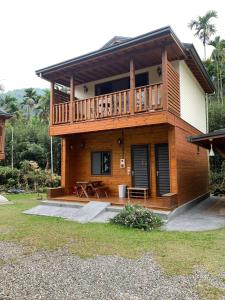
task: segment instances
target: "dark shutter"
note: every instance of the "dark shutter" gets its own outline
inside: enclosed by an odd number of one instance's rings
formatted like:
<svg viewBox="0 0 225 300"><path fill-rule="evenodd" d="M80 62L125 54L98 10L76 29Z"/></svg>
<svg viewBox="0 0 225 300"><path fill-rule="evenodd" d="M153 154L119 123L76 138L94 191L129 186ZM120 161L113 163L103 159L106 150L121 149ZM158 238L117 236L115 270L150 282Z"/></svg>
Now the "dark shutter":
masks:
<svg viewBox="0 0 225 300"><path fill-rule="evenodd" d="M170 192L170 183L169 164L169 153L168 144L158 144L156 145L155 145L156 165L157 186L157 193L159 196L163 196L162 195Z"/></svg>
<svg viewBox="0 0 225 300"><path fill-rule="evenodd" d="M149 149L148 145L133 145L132 148L132 185L135 187L149 187L149 154L148 156Z"/></svg>

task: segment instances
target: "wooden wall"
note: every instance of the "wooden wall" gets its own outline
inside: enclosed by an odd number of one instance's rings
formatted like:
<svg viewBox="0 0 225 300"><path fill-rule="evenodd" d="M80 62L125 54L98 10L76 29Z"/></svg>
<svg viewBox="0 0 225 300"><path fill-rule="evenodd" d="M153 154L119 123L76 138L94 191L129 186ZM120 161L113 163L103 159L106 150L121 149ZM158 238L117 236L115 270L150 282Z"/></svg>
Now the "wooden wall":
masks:
<svg viewBox="0 0 225 300"><path fill-rule="evenodd" d="M70 178L69 183L70 188L77 180L102 180L106 185L110 187L111 194L118 195L118 184L126 184L127 186L131 186L131 175L128 175L128 168L131 168L131 145L144 144L149 144L150 170L150 176L152 196L156 196L155 160L154 148L154 144L161 143L168 143L168 126L152 126L150 127L142 127L131 129L125 129L122 134L122 130L109 131L85 134L75 135L69 138L70 148L70 161L68 162ZM91 151L102 151L107 150L112 152L112 171L110 176L91 176ZM121 169L119 164L122 157L123 159L123 146L124 148L124 157L126 160L126 169ZM124 145L118 145L117 140L123 136L124 134ZM83 149L81 145L85 145Z"/></svg>
<svg viewBox="0 0 225 300"><path fill-rule="evenodd" d="M128 168L131 168L131 145L144 144L149 144L150 170L150 180L151 198L158 201L164 200L157 198L156 186L155 153L154 145L160 143L169 143L170 171L170 180L171 192L178 194L178 201L179 205L191 200L208 192L208 158L207 151L202 148L198 152L196 146L189 143L186 139L189 135L198 133L196 129L182 121L178 121L176 126L167 125L149 126L119 130L79 134L64 137L62 143L62 185L65 189L66 193L71 193L71 188L76 181L101 180L110 188L111 195L118 196L118 184L124 184L131 187L132 179L128 172ZM91 176L91 151L112 151L112 170L111 175L105 176ZM126 169L121 169L119 163L121 158L126 158ZM118 145L117 139L124 137L124 146Z"/></svg>
<svg viewBox="0 0 225 300"><path fill-rule="evenodd" d="M190 143L186 141L186 137L193 134L196 134L196 130L190 130L190 128L184 127L185 128L175 127L176 154L177 162L178 193L178 197L179 205L189 201L207 193L208 193L208 154L206 149L202 148L197 149L197 146Z"/></svg>

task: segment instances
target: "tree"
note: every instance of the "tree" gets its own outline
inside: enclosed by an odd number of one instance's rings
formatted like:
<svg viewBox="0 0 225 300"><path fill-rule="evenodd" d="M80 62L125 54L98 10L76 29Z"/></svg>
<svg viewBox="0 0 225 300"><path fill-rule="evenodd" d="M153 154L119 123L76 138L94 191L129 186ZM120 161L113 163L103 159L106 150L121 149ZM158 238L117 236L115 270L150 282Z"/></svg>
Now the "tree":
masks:
<svg viewBox="0 0 225 300"><path fill-rule="evenodd" d="M21 114L17 99L16 98L9 95L4 95L0 100L0 105L4 110L13 115L13 117L10 121L10 122L14 122L15 119L17 119L21 118Z"/></svg>
<svg viewBox="0 0 225 300"><path fill-rule="evenodd" d="M216 36L214 40L210 42L210 45L214 47L214 49L211 56L211 60L213 67L214 65L215 73L217 95L217 99L223 103L223 83L225 79L225 40L220 38L220 36Z"/></svg>
<svg viewBox="0 0 225 300"><path fill-rule="evenodd" d="M196 20L192 20L188 25L191 30L195 29L195 33L194 35L198 37L202 42L204 47L204 58L206 61L206 45L209 44L211 36L215 34L216 30L215 24L211 24L211 19L213 18L217 18L217 12L213 10L209 10L203 17L199 16Z"/></svg>
<svg viewBox="0 0 225 300"><path fill-rule="evenodd" d="M38 114L39 117L42 122L47 123L49 122L49 118L50 102L50 91L46 89L45 91L44 89L44 94L40 97L36 107Z"/></svg>
<svg viewBox="0 0 225 300"><path fill-rule="evenodd" d="M26 111L28 120L30 119L31 115L34 111L34 109L38 102L39 97L36 92L33 88L28 88L26 89L25 90L25 94L23 98L21 105Z"/></svg>

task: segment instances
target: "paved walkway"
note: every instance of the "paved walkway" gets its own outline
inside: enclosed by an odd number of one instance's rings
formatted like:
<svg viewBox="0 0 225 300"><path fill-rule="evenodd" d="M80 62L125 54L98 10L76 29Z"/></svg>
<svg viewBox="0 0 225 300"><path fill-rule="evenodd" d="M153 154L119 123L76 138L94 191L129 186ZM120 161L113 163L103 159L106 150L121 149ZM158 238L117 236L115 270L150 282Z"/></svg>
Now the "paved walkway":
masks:
<svg viewBox="0 0 225 300"><path fill-rule="evenodd" d="M173 231L201 231L212 230L220 228L225 227L225 197L211 197L201 202L197 205L178 216L173 218L167 222L166 227L165 225L166 230Z"/></svg>

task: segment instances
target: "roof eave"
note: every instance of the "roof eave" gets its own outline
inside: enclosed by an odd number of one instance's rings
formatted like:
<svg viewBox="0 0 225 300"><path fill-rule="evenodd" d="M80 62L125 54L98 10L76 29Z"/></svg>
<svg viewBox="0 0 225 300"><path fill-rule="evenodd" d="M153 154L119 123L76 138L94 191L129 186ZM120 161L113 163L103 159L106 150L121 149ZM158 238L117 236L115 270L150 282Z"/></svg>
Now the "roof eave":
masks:
<svg viewBox="0 0 225 300"><path fill-rule="evenodd" d="M97 50L81 56L56 64L52 65L48 67L37 70L36 73L39 76L43 76L44 73L48 73L49 72L58 70L62 68L67 67L74 64L79 63L85 60L99 56L125 48L131 46L135 45L138 43L157 37L161 35L171 35L183 53L183 54L185 58L185 50L182 44L169 25L165 27L161 28L151 32L141 35L119 44L110 47Z"/></svg>

